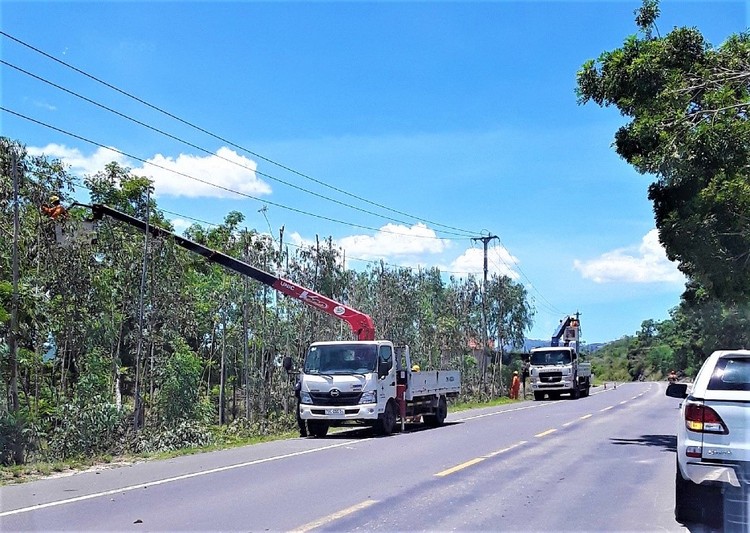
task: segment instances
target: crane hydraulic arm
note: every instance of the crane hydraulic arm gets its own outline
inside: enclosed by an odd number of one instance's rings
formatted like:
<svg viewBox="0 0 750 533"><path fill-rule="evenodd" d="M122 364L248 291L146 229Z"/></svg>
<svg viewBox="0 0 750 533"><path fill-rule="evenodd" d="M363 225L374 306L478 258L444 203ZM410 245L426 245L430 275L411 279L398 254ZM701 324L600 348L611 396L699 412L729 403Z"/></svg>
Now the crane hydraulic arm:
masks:
<svg viewBox="0 0 750 533"><path fill-rule="evenodd" d="M211 261L243 275L248 276L275 289L285 295L299 300L317 309L347 322L359 340L374 340L375 336L374 325L370 316L297 284L291 281L278 277L237 259L182 237L176 234L152 225L103 204L92 204L91 208L94 221L101 220L104 215L137 228L143 232L147 232L156 237L171 237L178 245Z"/></svg>

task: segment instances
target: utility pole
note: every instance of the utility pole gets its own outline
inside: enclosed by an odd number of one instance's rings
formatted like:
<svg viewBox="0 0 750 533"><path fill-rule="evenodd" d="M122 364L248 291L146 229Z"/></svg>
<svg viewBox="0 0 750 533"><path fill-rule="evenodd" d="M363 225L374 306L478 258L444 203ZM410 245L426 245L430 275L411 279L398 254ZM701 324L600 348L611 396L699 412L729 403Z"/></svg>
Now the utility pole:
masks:
<svg viewBox="0 0 750 533"><path fill-rule="evenodd" d="M482 353L483 359L481 367L482 369L482 385L485 386L486 376L487 356L486 356L488 340L487 335L486 299L486 287L488 275L488 245L493 239L497 239L498 237L490 234L490 235L483 237L472 238L471 241L482 241L484 250L483 273L482 296Z"/></svg>
<svg viewBox="0 0 750 533"><path fill-rule="evenodd" d="M19 239L20 233L19 210L19 184L17 155L14 147L11 147L11 171L13 183L13 194L14 216L12 262L12 290L11 323L9 339L10 401L9 412L16 414L19 408L19 401L17 381L18 377L18 359L17 348L19 295L18 291L19 279Z"/></svg>
<svg viewBox="0 0 750 533"><path fill-rule="evenodd" d="M146 225L144 235L143 257L139 297L139 306L138 333L136 351L136 359L134 411L133 426L134 431L138 431L143 421L141 417L141 413L143 405L141 397L142 392L141 373L141 361L143 340L144 318L144 295L146 283L148 262L149 231L150 217L150 195L151 189L149 185L146 191Z"/></svg>
<svg viewBox="0 0 750 533"><path fill-rule="evenodd" d="M249 370L248 366L249 362L248 311L247 292L248 294L248 278L244 276L243 283L243 373L243 379L245 387L245 416L248 421L251 421L250 389L249 374ZM249 260L249 244L247 239L248 233L246 226L243 236L244 259L247 263Z"/></svg>

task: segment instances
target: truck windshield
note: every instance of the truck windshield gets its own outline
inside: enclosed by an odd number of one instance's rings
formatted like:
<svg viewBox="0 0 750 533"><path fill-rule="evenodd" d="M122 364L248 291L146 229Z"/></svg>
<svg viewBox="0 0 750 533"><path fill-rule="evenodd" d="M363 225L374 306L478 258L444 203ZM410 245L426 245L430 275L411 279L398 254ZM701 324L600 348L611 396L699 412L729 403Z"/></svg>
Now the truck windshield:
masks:
<svg viewBox="0 0 750 533"><path fill-rule="evenodd" d="M531 354L530 363L533 365L565 365L571 363L570 351L554 350L548 351L536 351Z"/></svg>
<svg viewBox="0 0 750 533"><path fill-rule="evenodd" d="M367 373L375 371L377 362L377 345L347 344L337 344L333 345L312 346L306 356L303 369L306 374L355 374Z"/></svg>

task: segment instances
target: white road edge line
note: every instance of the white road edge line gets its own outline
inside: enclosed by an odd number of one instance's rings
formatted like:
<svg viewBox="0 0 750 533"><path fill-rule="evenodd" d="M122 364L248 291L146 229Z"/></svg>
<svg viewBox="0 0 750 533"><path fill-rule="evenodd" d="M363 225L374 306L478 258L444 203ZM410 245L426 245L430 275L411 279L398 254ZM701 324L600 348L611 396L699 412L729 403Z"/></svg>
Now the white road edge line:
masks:
<svg viewBox="0 0 750 533"><path fill-rule="evenodd" d="M246 462L207 470L143 483L67 499L44 503L32 506L20 508L8 511L0 512L0 517L9 516L87 500L112 495L119 494L143 488L149 486L156 486L173 482L254 465L270 462L287 458L299 456L344 446L351 445L351 440L322 447L276 456ZM363 439L355 442L363 442L370 439Z"/></svg>
<svg viewBox="0 0 750 533"><path fill-rule="evenodd" d="M337 512L292 530L290 533L305 533L312 530L326 525L332 522L348 515L376 504L379 501L370 499Z"/></svg>

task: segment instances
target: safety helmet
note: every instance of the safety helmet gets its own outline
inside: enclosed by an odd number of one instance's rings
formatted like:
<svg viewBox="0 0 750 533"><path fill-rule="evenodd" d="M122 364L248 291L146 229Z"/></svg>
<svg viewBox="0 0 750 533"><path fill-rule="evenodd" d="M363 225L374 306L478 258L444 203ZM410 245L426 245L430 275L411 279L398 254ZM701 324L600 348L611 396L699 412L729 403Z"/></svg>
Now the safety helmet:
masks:
<svg viewBox="0 0 750 533"><path fill-rule="evenodd" d="M514 371L513 373L514 375L518 375L518 371Z"/></svg>
<svg viewBox="0 0 750 533"><path fill-rule="evenodd" d="M420 370L420 369L419 365L415 364L412 367L412 371L419 372Z"/></svg>
<svg viewBox="0 0 750 533"><path fill-rule="evenodd" d="M50 202L55 203L53 202L58 202L60 200L58 196L56 195L52 195L50 198Z"/></svg>

